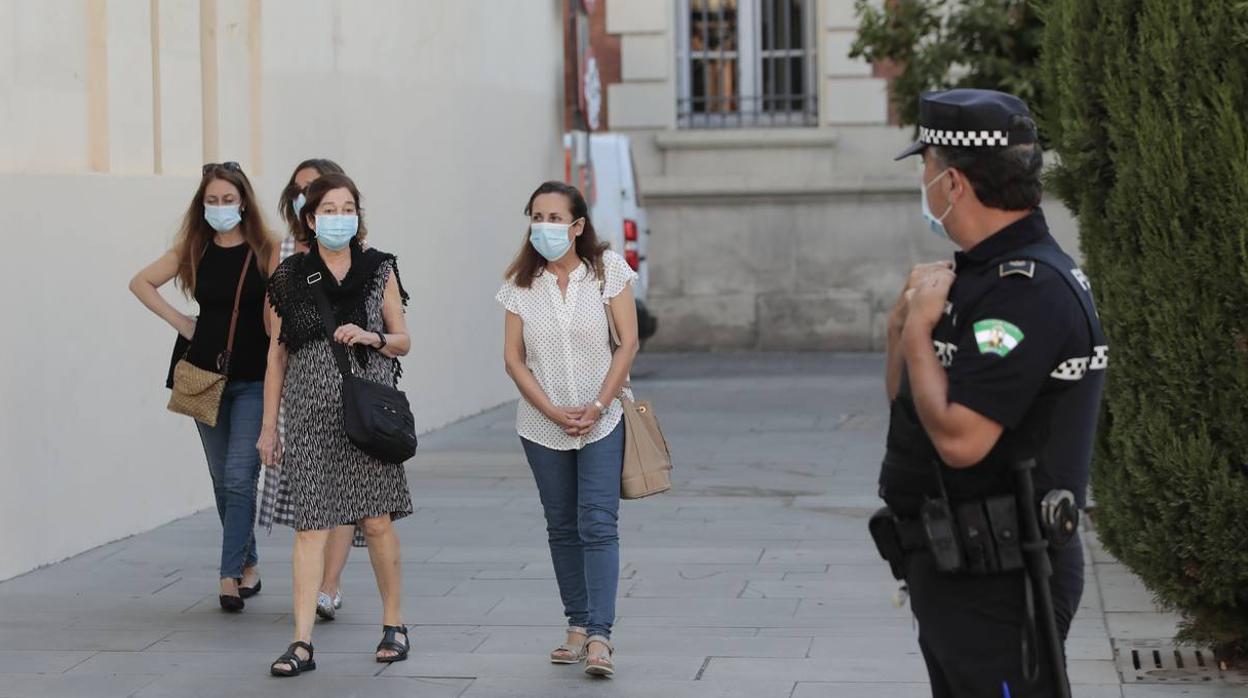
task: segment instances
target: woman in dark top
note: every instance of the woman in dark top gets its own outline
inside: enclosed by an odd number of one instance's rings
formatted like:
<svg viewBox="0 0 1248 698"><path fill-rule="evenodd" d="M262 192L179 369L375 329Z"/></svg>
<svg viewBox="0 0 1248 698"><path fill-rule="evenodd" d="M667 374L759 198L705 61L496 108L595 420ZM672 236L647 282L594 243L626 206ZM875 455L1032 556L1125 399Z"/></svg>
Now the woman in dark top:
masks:
<svg viewBox="0 0 1248 698"><path fill-rule="evenodd" d="M219 371L218 359L225 350L239 279L243 278L238 320L216 427L197 422L209 467L218 513L223 526L219 600L224 611L241 611L245 599L261 590L253 528L259 460L254 448L261 427L268 344L265 305L265 264L273 247L250 183L236 162L204 165L201 183L186 212L173 249L139 272L130 283L130 289L146 307L177 330L181 338L174 354L205 370ZM200 305L198 318L180 313L159 293L159 288L172 280Z"/></svg>

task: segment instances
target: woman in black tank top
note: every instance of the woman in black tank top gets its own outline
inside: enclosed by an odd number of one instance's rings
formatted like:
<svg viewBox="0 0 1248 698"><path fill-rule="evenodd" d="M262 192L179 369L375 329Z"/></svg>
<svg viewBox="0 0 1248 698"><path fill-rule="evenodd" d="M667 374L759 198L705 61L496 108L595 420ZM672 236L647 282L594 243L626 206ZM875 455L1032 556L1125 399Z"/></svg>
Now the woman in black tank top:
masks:
<svg viewBox="0 0 1248 698"><path fill-rule="evenodd" d="M241 611L245 598L261 591L253 527L260 462L254 446L260 433L263 404L263 383L267 362L268 338L265 307L266 265L273 247L250 183L236 162L204 165L202 180L186 212L173 249L137 273L129 287L144 305L180 333L173 361L183 359L200 368L219 373L229 333L236 293L242 280L234 340L216 427L196 422L208 462L219 517L223 525L219 601L224 611ZM162 297L158 289L174 279L184 294L195 299L199 306L199 318L183 314ZM172 383L172 366L167 383Z"/></svg>

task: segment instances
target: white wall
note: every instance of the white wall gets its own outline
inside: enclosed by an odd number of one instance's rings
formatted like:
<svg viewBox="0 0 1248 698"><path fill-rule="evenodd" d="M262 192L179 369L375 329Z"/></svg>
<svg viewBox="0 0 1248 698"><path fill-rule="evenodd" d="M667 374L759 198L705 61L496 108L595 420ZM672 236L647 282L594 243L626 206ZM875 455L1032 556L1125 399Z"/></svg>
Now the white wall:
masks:
<svg viewBox="0 0 1248 698"><path fill-rule="evenodd" d="M285 0L160 0L156 17L160 95L154 92L150 3L125 0L49 3L39 0L0 0L0 25L12 20L22 41L0 47L0 207L9 217L0 238L0 304L3 308L0 421L0 580L212 505L210 485L194 425L165 410L164 378L174 333L133 299L125 287L134 271L167 249L206 159L238 159L252 176L272 225L277 195L297 161L309 157L333 157L361 186L373 244L398 255L403 280L413 299L407 314L414 341L404 380L420 427L427 430L500 403L515 394L501 367L501 312L492 300L503 268L520 243L524 225L520 211L532 187L561 170L560 129L561 41L558 0L504 2ZM88 38L107 41L107 85L87 84ZM205 5L216 18L216 64L205 71L200 59ZM206 109L201 79L216 74L216 112ZM92 93L107 97L106 123L90 120ZM104 2L106 23L92 25L89 7ZM104 153L104 173L87 173L91 157ZM218 153L205 153L206 142L218 143Z"/></svg>

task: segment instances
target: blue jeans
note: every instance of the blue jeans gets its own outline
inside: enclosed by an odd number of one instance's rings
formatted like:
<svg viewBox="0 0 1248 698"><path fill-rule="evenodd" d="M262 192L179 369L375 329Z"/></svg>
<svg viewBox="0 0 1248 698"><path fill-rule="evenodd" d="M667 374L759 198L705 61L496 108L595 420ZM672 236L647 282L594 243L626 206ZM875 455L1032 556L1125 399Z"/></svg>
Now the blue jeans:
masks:
<svg viewBox="0 0 1248 698"><path fill-rule="evenodd" d="M197 422L213 485L217 511L223 526L220 578L241 578L243 568L255 565L258 561L254 533L256 509L256 490L260 464L256 445L260 433L263 408L263 381L235 382L227 382L221 402L217 425L213 428Z"/></svg>
<svg viewBox="0 0 1248 698"><path fill-rule="evenodd" d="M624 442L624 426L622 421L610 435L579 450L558 451L521 439L538 488L545 515L552 560L561 597L570 625L586 628L590 634L609 638L614 620L619 577L618 515Z"/></svg>

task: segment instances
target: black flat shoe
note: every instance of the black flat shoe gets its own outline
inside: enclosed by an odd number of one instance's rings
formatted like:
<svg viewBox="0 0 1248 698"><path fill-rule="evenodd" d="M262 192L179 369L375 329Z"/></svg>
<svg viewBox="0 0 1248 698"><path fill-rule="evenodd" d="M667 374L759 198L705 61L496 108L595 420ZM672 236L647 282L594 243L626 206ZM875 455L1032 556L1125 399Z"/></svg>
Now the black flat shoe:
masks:
<svg viewBox="0 0 1248 698"><path fill-rule="evenodd" d="M250 598L260 593L262 589L262 580L258 579L253 587L247 587L239 586L239 596L244 599Z"/></svg>
<svg viewBox="0 0 1248 698"><path fill-rule="evenodd" d="M306 671L313 671L317 668L314 659L314 649L312 645L297 640L289 646L286 652L271 664L271 675L278 677L290 677L297 676ZM296 653L296 649L304 649L308 654L308 660L301 659ZM290 668L280 668L278 664L285 664Z"/></svg>
<svg viewBox="0 0 1248 698"><path fill-rule="evenodd" d="M241 612L245 606L244 600L240 596L219 595L219 602L223 611L231 613Z"/></svg>
<svg viewBox="0 0 1248 698"><path fill-rule="evenodd" d="M377 648L376 653L387 650L396 652L396 655L387 657L377 656L375 660L379 663L392 663L407 660L410 647L410 640L407 626L383 626L383 638ZM401 645L396 638L399 633L405 637Z"/></svg>

